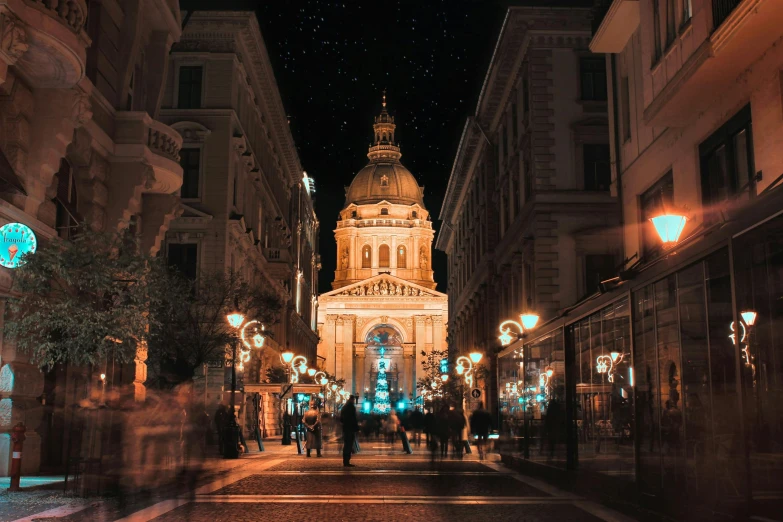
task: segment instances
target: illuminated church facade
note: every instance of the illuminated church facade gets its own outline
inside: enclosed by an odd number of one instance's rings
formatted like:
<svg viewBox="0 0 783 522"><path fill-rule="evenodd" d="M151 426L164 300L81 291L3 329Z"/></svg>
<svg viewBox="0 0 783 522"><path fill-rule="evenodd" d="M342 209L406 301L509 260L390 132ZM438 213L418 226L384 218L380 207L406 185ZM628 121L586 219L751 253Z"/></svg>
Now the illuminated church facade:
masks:
<svg viewBox="0 0 783 522"><path fill-rule="evenodd" d="M434 234L429 213L423 203L423 192L412 173L400 163L401 151L396 141L394 118L388 114L384 97L382 113L374 121L374 141L368 152L369 163L357 174L346 191L346 201L338 219L335 235L337 246L337 267L331 291L320 295L318 315L319 346L318 353L323 369L346 381L344 388L359 396L363 410L372 408L376 411L411 408L417 400L416 382L423 374L424 353L446 349L447 295L435 290L431 258Z"/></svg>

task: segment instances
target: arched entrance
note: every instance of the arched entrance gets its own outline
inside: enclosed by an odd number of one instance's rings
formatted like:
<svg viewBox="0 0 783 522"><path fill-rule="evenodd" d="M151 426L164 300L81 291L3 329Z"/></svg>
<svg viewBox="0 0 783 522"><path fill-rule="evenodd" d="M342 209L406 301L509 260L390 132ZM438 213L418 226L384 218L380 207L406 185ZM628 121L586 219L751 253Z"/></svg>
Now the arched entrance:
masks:
<svg viewBox="0 0 783 522"><path fill-rule="evenodd" d="M365 387L362 391L361 409L363 413L373 413L386 414L390 409L403 410L409 407L409 398L404 395L404 377L401 371L403 367L403 336L394 326L387 324L378 324L370 329L365 338Z"/></svg>

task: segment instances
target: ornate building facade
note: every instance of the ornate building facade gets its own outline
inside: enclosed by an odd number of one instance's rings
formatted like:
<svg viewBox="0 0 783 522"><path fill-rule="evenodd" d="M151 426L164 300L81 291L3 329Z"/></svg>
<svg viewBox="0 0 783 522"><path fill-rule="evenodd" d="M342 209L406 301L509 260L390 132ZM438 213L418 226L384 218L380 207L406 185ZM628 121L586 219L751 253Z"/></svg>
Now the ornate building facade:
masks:
<svg viewBox="0 0 783 522"><path fill-rule="evenodd" d="M379 367L383 360L388 376L391 405L408 408L416 400L416 378L421 375L422 352L446 349L447 296L436 291L431 262L431 251L434 234L429 214L423 203L423 191L412 174L400 162L401 152L396 142L394 118L388 114L384 95L383 110L374 122L374 141L368 152L369 163L356 176L346 191L346 203L340 214L335 232L338 260L332 290L319 297L318 326L320 339L318 354L326 371L346 380L345 389L363 397L365 404L374 404Z"/></svg>
<svg viewBox="0 0 783 522"><path fill-rule="evenodd" d="M164 92L161 118L183 135L182 215L173 220L162 247L170 262L186 274L234 272L250 283L274 291L285 304L279 323L272 325L259 363L253 362L240 377L242 385L263 381L270 366L280 366L279 352L289 350L315 363L317 342L315 320L319 260L317 241L319 223L314 210L314 184L302 169L260 28L253 12L195 11L189 17L181 38L170 54L167 87ZM196 381L211 413L227 391L231 372L217 360ZM270 400L264 411L270 412L267 433L276 434L275 403Z"/></svg>
<svg viewBox="0 0 783 522"><path fill-rule="evenodd" d="M85 223L94 233L130 228L138 234L142 248L153 255L159 252L169 224L179 211L179 191L183 172L179 162L182 136L159 119L170 48L180 37L182 20L177 0L123 0L48 2L12 0L0 4L0 215L0 226L15 222L30 228L40 242L72 239L78 223ZM61 471L68 459L78 453L84 430L73 428L79 409L70 407L101 386L100 374L105 374L108 385L131 390L137 400L145 400L147 346L139 347L135 363L86 367L61 363L44 373L6 337L0 340L0 475L7 475L12 457L10 431L18 421L27 426L22 473L33 473L41 469ZM14 268L1 267L0 276L0 329L4 323L4 299L10 296Z"/></svg>

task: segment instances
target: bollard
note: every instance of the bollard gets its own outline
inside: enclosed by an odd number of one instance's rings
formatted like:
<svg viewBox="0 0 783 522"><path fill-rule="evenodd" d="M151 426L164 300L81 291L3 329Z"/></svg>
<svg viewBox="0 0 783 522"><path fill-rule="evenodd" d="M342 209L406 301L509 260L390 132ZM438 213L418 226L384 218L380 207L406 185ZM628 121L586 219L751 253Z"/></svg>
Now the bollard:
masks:
<svg viewBox="0 0 783 522"><path fill-rule="evenodd" d="M13 443L12 450L12 456L10 476L10 486L7 491L20 491L21 464L23 444L25 438L26 427L21 421L14 426L11 437Z"/></svg>

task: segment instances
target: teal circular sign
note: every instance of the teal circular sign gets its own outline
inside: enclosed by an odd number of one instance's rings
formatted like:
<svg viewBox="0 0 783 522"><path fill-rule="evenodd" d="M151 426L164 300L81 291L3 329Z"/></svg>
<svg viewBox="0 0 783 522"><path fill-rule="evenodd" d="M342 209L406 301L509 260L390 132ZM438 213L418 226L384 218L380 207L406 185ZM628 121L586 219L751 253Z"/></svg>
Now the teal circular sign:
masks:
<svg viewBox="0 0 783 522"><path fill-rule="evenodd" d="M35 253L37 246L37 240L33 231L26 225L19 223L8 223L0 227L0 265L7 268L16 268L24 264L22 260L24 254L31 253Z"/></svg>

